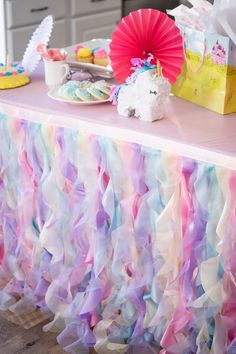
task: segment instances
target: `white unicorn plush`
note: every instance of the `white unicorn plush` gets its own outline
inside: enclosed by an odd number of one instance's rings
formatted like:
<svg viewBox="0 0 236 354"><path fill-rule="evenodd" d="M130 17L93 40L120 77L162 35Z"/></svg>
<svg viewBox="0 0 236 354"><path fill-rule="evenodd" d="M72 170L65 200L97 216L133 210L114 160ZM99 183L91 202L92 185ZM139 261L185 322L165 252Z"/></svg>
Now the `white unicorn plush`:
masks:
<svg viewBox="0 0 236 354"><path fill-rule="evenodd" d="M158 75L156 68L143 71L135 76L135 80L130 80L118 90L117 107L118 113L122 116L126 117L130 117L134 116L139 118L139 119L147 122L151 122L163 118L168 101L170 92L170 88L171 86L168 80L161 75Z"/></svg>

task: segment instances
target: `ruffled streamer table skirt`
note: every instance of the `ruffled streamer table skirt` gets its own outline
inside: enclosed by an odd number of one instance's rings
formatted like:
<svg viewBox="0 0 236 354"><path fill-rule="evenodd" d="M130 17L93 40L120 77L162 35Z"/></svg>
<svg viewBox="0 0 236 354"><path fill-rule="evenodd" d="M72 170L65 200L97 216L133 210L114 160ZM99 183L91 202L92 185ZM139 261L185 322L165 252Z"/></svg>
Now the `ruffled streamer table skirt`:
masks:
<svg viewBox="0 0 236 354"><path fill-rule="evenodd" d="M58 331L58 342L70 353L88 353L88 347L94 347L99 354L119 353L157 353L159 344L163 349L160 353L195 354L232 354L236 352L236 172L212 165L130 143L121 142L68 129L34 123L0 114L0 310L21 313L29 313L39 308L53 319L44 329Z"/></svg>

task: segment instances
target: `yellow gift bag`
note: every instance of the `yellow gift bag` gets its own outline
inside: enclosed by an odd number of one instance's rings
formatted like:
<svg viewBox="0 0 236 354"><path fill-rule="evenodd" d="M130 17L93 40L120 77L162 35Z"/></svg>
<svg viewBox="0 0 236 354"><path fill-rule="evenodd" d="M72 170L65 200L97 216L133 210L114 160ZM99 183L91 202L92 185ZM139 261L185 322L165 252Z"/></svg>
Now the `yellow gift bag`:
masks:
<svg viewBox="0 0 236 354"><path fill-rule="evenodd" d="M185 63L183 66L181 74L172 88L172 92L177 96L222 114L226 114L236 112L236 46L229 37L211 33L198 31L179 24L182 33L185 56Z"/></svg>

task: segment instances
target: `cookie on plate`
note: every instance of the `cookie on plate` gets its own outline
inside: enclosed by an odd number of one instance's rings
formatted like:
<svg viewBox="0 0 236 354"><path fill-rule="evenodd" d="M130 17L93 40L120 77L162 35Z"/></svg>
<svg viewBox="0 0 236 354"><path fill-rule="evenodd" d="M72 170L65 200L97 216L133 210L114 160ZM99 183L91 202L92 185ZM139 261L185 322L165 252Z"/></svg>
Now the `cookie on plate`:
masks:
<svg viewBox="0 0 236 354"><path fill-rule="evenodd" d="M92 84L92 88L93 87L105 94L109 96L110 96L111 87L112 87L109 83L104 80L100 80Z"/></svg>
<svg viewBox="0 0 236 354"><path fill-rule="evenodd" d="M102 92L92 85L91 87L87 88L87 91L97 100L107 100L109 97L110 96Z"/></svg>
<svg viewBox="0 0 236 354"><path fill-rule="evenodd" d="M93 97L89 92L88 93L89 88L77 88L76 90L76 94L79 99L84 102L90 102L95 101L94 95Z"/></svg>
<svg viewBox="0 0 236 354"><path fill-rule="evenodd" d="M75 81L71 80L73 81L69 81L58 88L58 96L62 98L64 98L68 100L79 101L81 101L81 99L77 96L76 91L77 88L86 88L91 86L93 84L89 81Z"/></svg>

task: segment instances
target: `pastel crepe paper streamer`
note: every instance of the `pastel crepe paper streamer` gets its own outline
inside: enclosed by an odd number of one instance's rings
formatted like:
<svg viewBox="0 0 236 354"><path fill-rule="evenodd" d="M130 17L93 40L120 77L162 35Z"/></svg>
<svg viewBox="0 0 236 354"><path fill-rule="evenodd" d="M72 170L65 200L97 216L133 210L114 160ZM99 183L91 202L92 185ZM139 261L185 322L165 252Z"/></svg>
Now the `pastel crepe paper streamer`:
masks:
<svg viewBox="0 0 236 354"><path fill-rule="evenodd" d="M235 230L236 226L236 172L134 144L114 141L110 139L86 134L73 130L28 122L12 117L0 115L0 156L0 308L19 314L30 312L38 307L55 317L44 329L59 331L58 341L69 352L88 353L88 348L93 347L101 354L135 352L154 353L160 344L163 348L162 353L233 353L235 348L236 292Z"/></svg>

